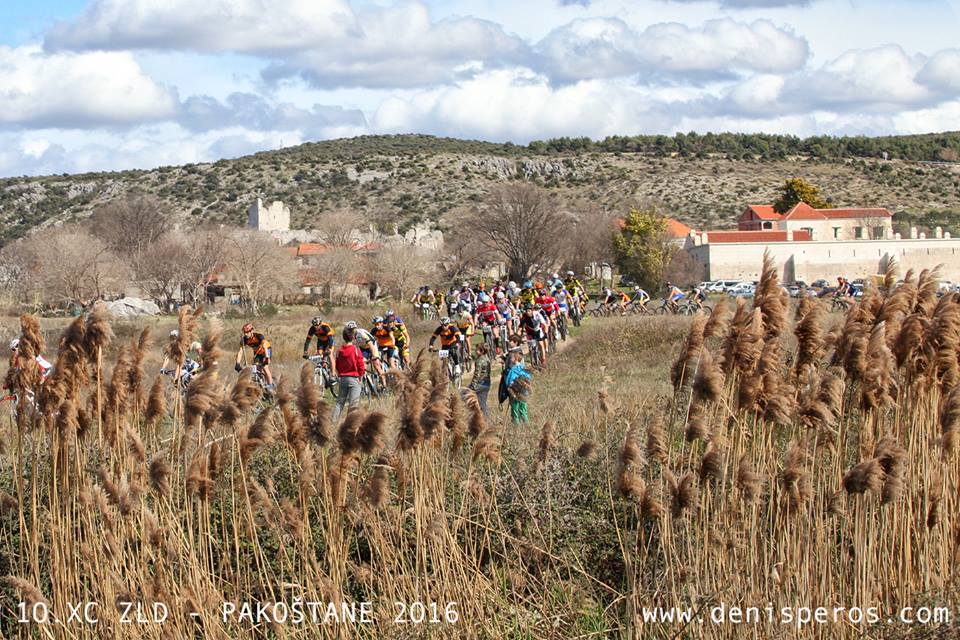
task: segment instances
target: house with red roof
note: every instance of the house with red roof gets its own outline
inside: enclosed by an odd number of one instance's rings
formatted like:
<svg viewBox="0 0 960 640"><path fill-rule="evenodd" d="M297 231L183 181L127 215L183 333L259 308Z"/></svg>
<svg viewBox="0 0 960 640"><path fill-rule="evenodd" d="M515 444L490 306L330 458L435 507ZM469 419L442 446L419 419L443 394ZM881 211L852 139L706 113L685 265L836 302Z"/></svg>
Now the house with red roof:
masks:
<svg viewBox="0 0 960 640"><path fill-rule="evenodd" d="M893 237L892 216L891 212L884 208L842 208L820 209L814 208L801 201L784 214L777 213L772 205L748 205L738 219L738 229L742 231L803 231L812 240L879 240Z"/></svg>
<svg viewBox="0 0 960 640"><path fill-rule="evenodd" d="M938 227L929 238L912 227L906 237L894 232L891 212L884 208L842 208L820 209L801 202L782 214L771 205L748 205L738 218L736 230L693 231L677 222L677 235L686 228L688 234L683 246L692 258L703 266L707 279L757 280L764 253L769 253L782 268L781 280L786 283L824 279L833 282L839 276L850 278L866 278L882 272L889 260L896 260L902 274L908 267L917 271L941 265L942 278L960 282L960 239L955 239Z"/></svg>

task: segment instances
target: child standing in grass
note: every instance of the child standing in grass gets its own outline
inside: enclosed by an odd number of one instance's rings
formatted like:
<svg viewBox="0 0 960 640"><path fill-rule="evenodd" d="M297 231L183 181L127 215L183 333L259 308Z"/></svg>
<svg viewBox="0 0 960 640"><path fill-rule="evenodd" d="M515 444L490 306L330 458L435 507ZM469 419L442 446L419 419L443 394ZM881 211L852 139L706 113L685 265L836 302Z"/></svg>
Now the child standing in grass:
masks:
<svg viewBox="0 0 960 640"><path fill-rule="evenodd" d="M510 402L511 421L515 424L529 423L527 401L529 396L531 379L530 373L525 367L521 353L514 352L509 355L508 363L509 367L504 374L504 383Z"/></svg>

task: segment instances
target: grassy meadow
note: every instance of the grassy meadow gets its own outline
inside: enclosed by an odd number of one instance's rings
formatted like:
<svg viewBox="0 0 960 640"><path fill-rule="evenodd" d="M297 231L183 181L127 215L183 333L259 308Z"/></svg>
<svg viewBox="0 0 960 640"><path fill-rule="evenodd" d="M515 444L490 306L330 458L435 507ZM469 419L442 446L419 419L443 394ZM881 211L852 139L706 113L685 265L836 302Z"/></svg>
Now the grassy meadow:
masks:
<svg viewBox="0 0 960 640"><path fill-rule="evenodd" d="M530 425L510 426L502 409L484 419L473 398L453 393L427 353L386 398L331 424L329 402L301 371L300 351L311 310L288 310L255 323L273 342L276 372L283 376L276 403L262 407L255 388L231 369L242 321L197 316L112 323L97 314L71 321L23 319L24 349L58 354L55 374L40 388L27 367L18 382L38 388L36 406L0 413L0 575L4 577L0 631L4 637L71 638L422 638L894 637L945 632L946 624L905 625L893 611L954 603L954 568L960 549L956 431L960 424L960 299L938 298L932 274L913 275L897 290L872 290L845 315L827 313L816 300L790 305L768 267L754 301L724 304L710 318L591 318L533 380ZM841 616L828 624L762 619L747 624L711 623L719 607L757 607L765 616L784 607L878 608L883 618L872 625ZM192 339L203 340L207 368L181 398L157 372L163 347L179 356ZM688 607L703 622L674 623L645 620L644 607ZM432 325L412 323L414 353L424 345ZM357 311L337 310L330 315L338 328ZM69 615L85 602L95 623ZM6 335L21 330L10 318L0 326ZM168 332L179 325L182 339L168 346Z"/></svg>

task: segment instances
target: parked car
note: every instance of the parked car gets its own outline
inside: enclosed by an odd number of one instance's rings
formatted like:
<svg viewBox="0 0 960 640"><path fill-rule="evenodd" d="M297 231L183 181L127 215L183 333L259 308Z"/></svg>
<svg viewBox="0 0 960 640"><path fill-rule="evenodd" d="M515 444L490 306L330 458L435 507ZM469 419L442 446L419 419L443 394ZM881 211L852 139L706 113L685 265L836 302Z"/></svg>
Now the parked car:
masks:
<svg viewBox="0 0 960 640"><path fill-rule="evenodd" d="M619 280L619 284L622 286L633 286L637 284L634 279L626 275L622 275Z"/></svg>
<svg viewBox="0 0 960 640"><path fill-rule="evenodd" d="M829 283L824 279L818 279L812 283L811 287L818 289L822 289L828 287Z"/></svg>
<svg viewBox="0 0 960 640"><path fill-rule="evenodd" d="M755 286L751 283L740 283L727 290L727 294L733 297L753 297L755 293Z"/></svg>
<svg viewBox="0 0 960 640"><path fill-rule="evenodd" d="M798 288L802 289L810 287L808 286L806 282L801 280L796 280L798 281L794 281L793 285Z"/></svg>
<svg viewBox="0 0 960 640"><path fill-rule="evenodd" d="M864 286L862 282L860 283L854 283L851 285L852 293L853 297L857 298L862 297L863 293Z"/></svg>
<svg viewBox="0 0 960 640"><path fill-rule="evenodd" d="M730 291L729 289L738 285L743 284L740 280L722 280L717 282L722 286L722 292Z"/></svg>

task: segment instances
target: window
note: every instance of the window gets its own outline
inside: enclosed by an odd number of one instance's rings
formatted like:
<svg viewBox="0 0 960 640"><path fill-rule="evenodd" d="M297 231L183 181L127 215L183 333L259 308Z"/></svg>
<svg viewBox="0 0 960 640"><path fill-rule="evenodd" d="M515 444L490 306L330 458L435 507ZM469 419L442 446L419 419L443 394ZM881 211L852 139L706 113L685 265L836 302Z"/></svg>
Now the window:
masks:
<svg viewBox="0 0 960 640"><path fill-rule="evenodd" d="M813 239L813 235L814 231L812 227L804 227L800 230L807 232L808 236L809 235L810 239Z"/></svg>
<svg viewBox="0 0 960 640"><path fill-rule="evenodd" d="M772 223L768 221L764 221L763 223L762 221L762 229L764 230L768 230L772 229Z"/></svg>
<svg viewBox="0 0 960 640"><path fill-rule="evenodd" d="M833 238L835 239L839 239L840 235L841 227L834 226L836 227L832 227L833 231Z"/></svg>
<svg viewBox="0 0 960 640"><path fill-rule="evenodd" d="M885 235L883 226L878 226L873 228L873 239L882 239Z"/></svg>
<svg viewBox="0 0 960 640"><path fill-rule="evenodd" d="M864 227L859 226L854 228L855 234L855 238L858 239L863 239L864 236L863 231L864 233Z"/></svg>

